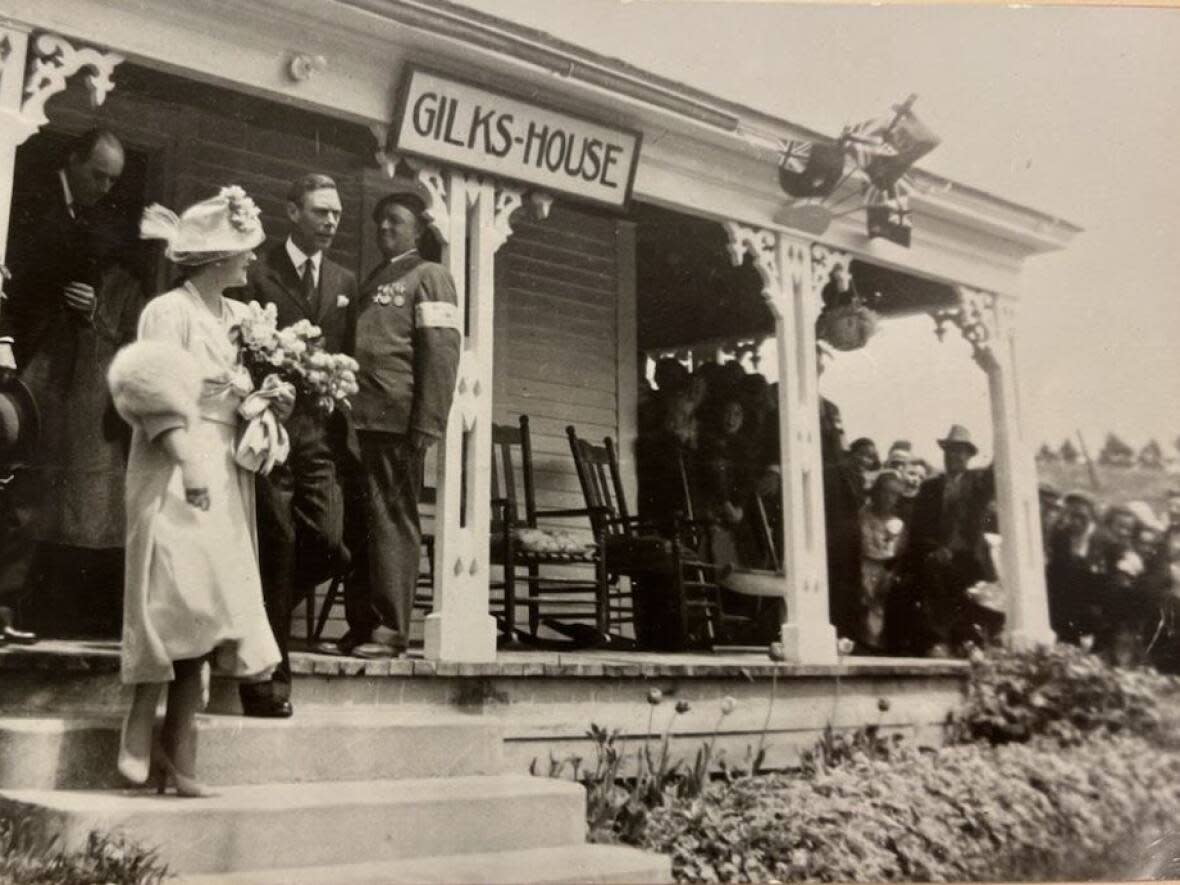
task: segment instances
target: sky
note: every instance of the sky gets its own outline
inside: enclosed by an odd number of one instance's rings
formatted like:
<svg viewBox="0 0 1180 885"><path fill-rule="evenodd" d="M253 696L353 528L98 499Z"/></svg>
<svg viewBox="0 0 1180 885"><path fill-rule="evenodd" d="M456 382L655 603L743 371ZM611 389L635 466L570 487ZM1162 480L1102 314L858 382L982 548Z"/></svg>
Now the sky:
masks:
<svg viewBox="0 0 1180 885"><path fill-rule="evenodd" d="M1125 8L1051 8L826 6L690 0L460 0L465 4L833 136L846 124L877 116L912 92L920 96L915 110L943 139L921 167L1068 220L1086 229L1065 251L1030 259L1024 272L1018 334L1030 436L1057 444L1080 429L1094 451L1110 429L1137 446L1154 437L1167 447L1180 433L1180 181L1176 167L1180 137L1180 11ZM865 351L840 360L824 376L823 391L840 404L850 435L871 434L883 448L897 436L911 437L920 451L952 421L968 424L987 449L990 441L985 379L956 333L939 345L927 320L887 323Z"/></svg>

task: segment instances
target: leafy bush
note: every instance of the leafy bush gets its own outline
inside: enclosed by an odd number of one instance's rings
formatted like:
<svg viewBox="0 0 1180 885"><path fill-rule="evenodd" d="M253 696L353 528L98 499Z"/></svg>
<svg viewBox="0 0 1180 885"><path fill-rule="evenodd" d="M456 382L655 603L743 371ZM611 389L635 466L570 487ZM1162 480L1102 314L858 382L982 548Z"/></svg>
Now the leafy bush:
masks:
<svg viewBox="0 0 1180 885"><path fill-rule="evenodd" d="M713 785L702 799L673 801L650 810L642 846L671 856L676 880L713 882L795 881L1010 880L1126 875L1150 833L1169 830L1180 811L1180 755L1160 750L1138 736L1098 737L1064 753L1052 740L993 747L985 744L960 745L929 754L910 750L886 762L862 756L836 769L813 776L784 775L744 778L729 785Z"/></svg>
<svg viewBox="0 0 1180 885"><path fill-rule="evenodd" d="M1029 740L1040 735L1051 737L1064 745L1075 745L1088 735L1129 733L1151 738L1164 737L1162 726L1180 696L1180 680L1145 669L1115 668L1077 646L1063 644L1021 653L1001 651L974 653L971 682L967 701L951 735L953 741L976 740L998 743Z"/></svg>
<svg viewBox="0 0 1180 885"><path fill-rule="evenodd" d="M170 875L168 868L153 851L146 850L120 836L110 836L91 832L85 848L75 852L62 852L54 839L47 844L33 833L28 826L14 820L0 820L0 883L7 885L127 885L155 885Z"/></svg>

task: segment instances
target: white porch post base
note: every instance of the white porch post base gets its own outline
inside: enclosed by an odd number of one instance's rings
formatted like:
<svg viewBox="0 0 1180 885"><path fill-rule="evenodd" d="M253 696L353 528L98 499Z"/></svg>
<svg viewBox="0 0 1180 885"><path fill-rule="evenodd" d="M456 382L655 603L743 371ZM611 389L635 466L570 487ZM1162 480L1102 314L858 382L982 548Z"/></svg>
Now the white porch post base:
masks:
<svg viewBox="0 0 1180 885"><path fill-rule="evenodd" d="M781 639L785 660L792 663L825 665L838 663L837 637L834 625L821 623L803 624L787 622L781 626Z"/></svg>
<svg viewBox="0 0 1180 885"><path fill-rule="evenodd" d="M1024 629L1017 629L1007 632L1007 644L1013 651L1030 651L1039 647L1050 646L1056 644L1056 635L1051 629L1035 631Z"/></svg>
<svg viewBox="0 0 1180 885"><path fill-rule="evenodd" d="M497 625L494 617L478 610L458 607L455 611L437 611L427 615L424 621L424 652L427 660L471 663L494 662L496 658Z"/></svg>

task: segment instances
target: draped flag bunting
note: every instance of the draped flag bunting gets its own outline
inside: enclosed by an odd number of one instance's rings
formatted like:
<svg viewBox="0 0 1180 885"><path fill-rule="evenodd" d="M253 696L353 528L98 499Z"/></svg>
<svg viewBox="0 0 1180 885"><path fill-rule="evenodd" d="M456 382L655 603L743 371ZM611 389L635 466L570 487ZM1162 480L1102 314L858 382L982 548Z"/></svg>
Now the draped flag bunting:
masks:
<svg viewBox="0 0 1180 885"><path fill-rule="evenodd" d="M787 143L780 160L779 177L780 185L785 192L797 198L827 197L834 190L843 172L845 160L844 152L841 146L835 143L791 141Z"/></svg>
<svg viewBox="0 0 1180 885"><path fill-rule="evenodd" d="M904 102L894 107L890 115L847 126L836 141L789 141L782 145L779 169L780 187L795 200L776 217L779 221L821 234L833 218L832 210L824 205L846 179L855 178L862 184L859 207L866 211L868 237L885 239L909 248L911 236L911 213L908 199L913 188L908 173L915 163L939 145L941 139L915 116L912 109L916 96L911 94Z"/></svg>

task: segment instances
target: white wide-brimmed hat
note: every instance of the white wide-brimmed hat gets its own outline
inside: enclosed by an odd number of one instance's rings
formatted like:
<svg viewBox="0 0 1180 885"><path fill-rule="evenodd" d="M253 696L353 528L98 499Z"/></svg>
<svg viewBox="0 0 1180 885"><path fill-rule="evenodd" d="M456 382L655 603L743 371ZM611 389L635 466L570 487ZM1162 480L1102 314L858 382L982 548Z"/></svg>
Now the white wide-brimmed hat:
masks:
<svg viewBox="0 0 1180 885"><path fill-rule="evenodd" d="M166 242L165 256L174 263L191 266L201 265L254 249L266 239L259 217L260 212L254 201L238 186L223 187L217 195L189 207L179 216L165 207L155 204L146 208L141 221L140 234L143 239L160 239Z"/></svg>

